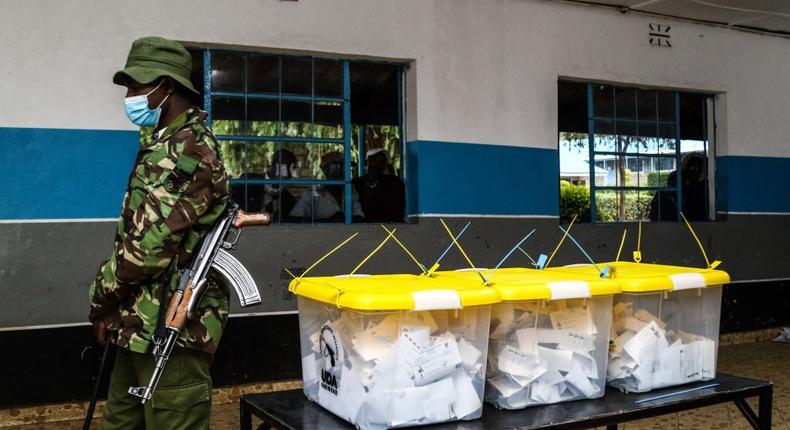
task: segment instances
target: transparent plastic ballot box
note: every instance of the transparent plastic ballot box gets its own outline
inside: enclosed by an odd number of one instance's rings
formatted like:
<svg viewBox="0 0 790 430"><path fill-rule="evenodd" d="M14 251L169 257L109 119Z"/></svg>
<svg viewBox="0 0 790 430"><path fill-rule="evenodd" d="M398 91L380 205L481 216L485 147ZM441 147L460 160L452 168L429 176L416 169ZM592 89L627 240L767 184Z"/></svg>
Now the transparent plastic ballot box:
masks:
<svg viewBox="0 0 790 430"><path fill-rule="evenodd" d="M607 383L625 392L645 392L653 389L712 379L716 372L722 288L730 279L726 272L719 270L620 261L608 263L598 263L599 267L608 266L611 278L619 283L622 293L615 296L613 307L612 342L610 346ZM552 269L574 273L589 273L595 270L590 264Z"/></svg>
<svg viewBox="0 0 790 430"><path fill-rule="evenodd" d="M499 408L516 409L573 400L598 398L604 395L613 295L620 292L617 282L586 273L572 274L521 268L507 268L494 271L483 269L478 270L479 274L469 270L435 273L438 278L462 278L470 281L488 279L488 284L500 293L501 303L493 305L489 335L489 357L487 371L486 401Z"/></svg>
<svg viewBox="0 0 790 430"><path fill-rule="evenodd" d="M288 287L297 296L298 304L304 392L308 398L361 429L378 429L422 425L459 420L471 420L481 417L491 304L500 301L496 290L471 282L442 280L416 275L355 275L349 276L297 278Z"/></svg>

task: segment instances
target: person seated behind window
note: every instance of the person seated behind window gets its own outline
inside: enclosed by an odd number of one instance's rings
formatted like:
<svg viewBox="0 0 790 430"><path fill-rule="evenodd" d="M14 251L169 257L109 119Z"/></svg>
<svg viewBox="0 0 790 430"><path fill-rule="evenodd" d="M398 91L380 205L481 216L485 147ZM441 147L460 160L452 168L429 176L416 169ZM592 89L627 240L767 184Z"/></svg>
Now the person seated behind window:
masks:
<svg viewBox="0 0 790 430"><path fill-rule="evenodd" d="M344 187L340 185L315 185L302 194L289 214L291 218L306 221L313 219L320 221L330 221L341 222L345 219L344 214ZM327 180L344 180L343 153L336 151L324 154L321 158L321 168ZM352 189L352 219L359 222L363 217L363 212L356 191Z"/></svg>
<svg viewBox="0 0 790 430"><path fill-rule="evenodd" d="M690 221L703 221L707 220L707 209L706 182L705 180L707 175L706 160L705 156L700 152L691 152L684 155L681 161L682 183L682 210L685 217Z"/></svg>
<svg viewBox="0 0 790 430"><path fill-rule="evenodd" d="M676 196L677 194L675 190L659 190L656 193L650 203L648 216L651 221L676 221L678 217L677 212ZM667 187L674 188L676 185L676 170L669 173L667 180Z"/></svg>
<svg viewBox="0 0 790 430"><path fill-rule="evenodd" d="M684 155L681 161L681 169L682 183L681 187L682 203L682 212L689 221L703 221L707 219L706 176L706 160L703 154L699 152L692 152ZM649 216L650 220L673 221L678 220L677 209L677 197L676 190L670 191L658 191L651 202ZM673 171L668 175L667 186L672 188L676 187L677 179L677 172Z"/></svg>
<svg viewBox="0 0 790 430"><path fill-rule="evenodd" d="M353 180L353 185L359 196L360 202L365 215L364 222L400 222L404 220L405 202L405 189L403 181L397 176L390 173L390 156L384 148L377 148L366 152L366 174Z"/></svg>
<svg viewBox="0 0 790 430"><path fill-rule="evenodd" d="M240 203L245 210L252 212L257 212L263 210L271 214L273 220L279 220L280 209L282 206L282 213L287 214L291 211L297 201L288 190L276 184L241 184L233 186L232 198L235 202ZM250 173L246 174L246 179L290 179L296 177L297 158L290 150L281 149L274 152L268 170L264 173Z"/></svg>

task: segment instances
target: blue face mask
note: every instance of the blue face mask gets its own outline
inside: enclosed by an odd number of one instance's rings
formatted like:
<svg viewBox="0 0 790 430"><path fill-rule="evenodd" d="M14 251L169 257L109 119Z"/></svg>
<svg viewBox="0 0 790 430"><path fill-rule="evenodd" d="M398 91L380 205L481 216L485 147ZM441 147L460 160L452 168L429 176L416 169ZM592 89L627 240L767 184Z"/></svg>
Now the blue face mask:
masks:
<svg viewBox="0 0 790 430"><path fill-rule="evenodd" d="M131 122L141 127L155 127L159 121L161 113L161 107L170 94L164 98L157 108L153 109L149 109L148 96L159 88L163 81L147 94L129 97L124 98L125 108L127 116Z"/></svg>

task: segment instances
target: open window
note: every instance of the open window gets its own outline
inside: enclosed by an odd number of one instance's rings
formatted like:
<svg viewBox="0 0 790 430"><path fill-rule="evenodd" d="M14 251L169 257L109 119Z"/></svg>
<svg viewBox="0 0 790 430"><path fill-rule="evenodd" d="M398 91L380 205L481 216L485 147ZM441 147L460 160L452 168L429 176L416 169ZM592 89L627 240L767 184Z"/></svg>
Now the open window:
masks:
<svg viewBox="0 0 790 430"><path fill-rule="evenodd" d="M230 180L233 200L248 211L267 211L273 213L273 223L333 223L403 221L405 213L404 200L405 193L402 177L402 65L212 49L192 49L196 86L203 91L203 106L209 113L211 127L220 143L221 155Z"/></svg>
<svg viewBox="0 0 790 430"><path fill-rule="evenodd" d="M558 147L560 156L560 217L563 222L575 217L582 222L663 221L679 221L682 213L689 221L709 220L709 184L708 164L709 150L707 112L714 99L708 94L568 81L558 81L559 115Z"/></svg>

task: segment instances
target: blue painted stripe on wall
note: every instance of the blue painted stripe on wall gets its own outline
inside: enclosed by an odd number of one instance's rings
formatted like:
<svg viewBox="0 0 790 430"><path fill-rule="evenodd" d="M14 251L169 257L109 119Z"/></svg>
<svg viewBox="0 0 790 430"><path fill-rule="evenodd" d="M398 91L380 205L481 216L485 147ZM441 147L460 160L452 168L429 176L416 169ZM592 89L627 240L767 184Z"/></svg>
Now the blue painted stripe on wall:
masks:
<svg viewBox="0 0 790 430"><path fill-rule="evenodd" d="M0 219L38 219L113 218L118 216L129 171L138 147L138 134L134 131L114 131L22 128L0 128L0 157L4 174L0 176ZM431 141L414 141L407 144L407 189L411 214L558 215L558 156L556 150L546 149ZM786 187L786 172L790 171L790 158L734 156L717 157L717 210L731 212L767 212L790 213L790 188Z"/></svg>
<svg viewBox="0 0 790 430"><path fill-rule="evenodd" d="M734 212L747 212L790 213L790 188L787 181L787 174L790 170L790 158L770 157L735 156L721 156L716 159L716 200L717 211Z"/></svg>
<svg viewBox="0 0 790 430"><path fill-rule="evenodd" d="M544 215L557 216L559 212L558 179L559 163L557 151L548 149L419 140L407 143L407 172L409 205L411 214L465 214L488 215Z"/></svg>
<svg viewBox="0 0 790 430"><path fill-rule="evenodd" d="M119 215L129 172L139 147L137 131L118 131L18 128L0 128L0 157L3 173L0 177L0 219L114 218Z"/></svg>

